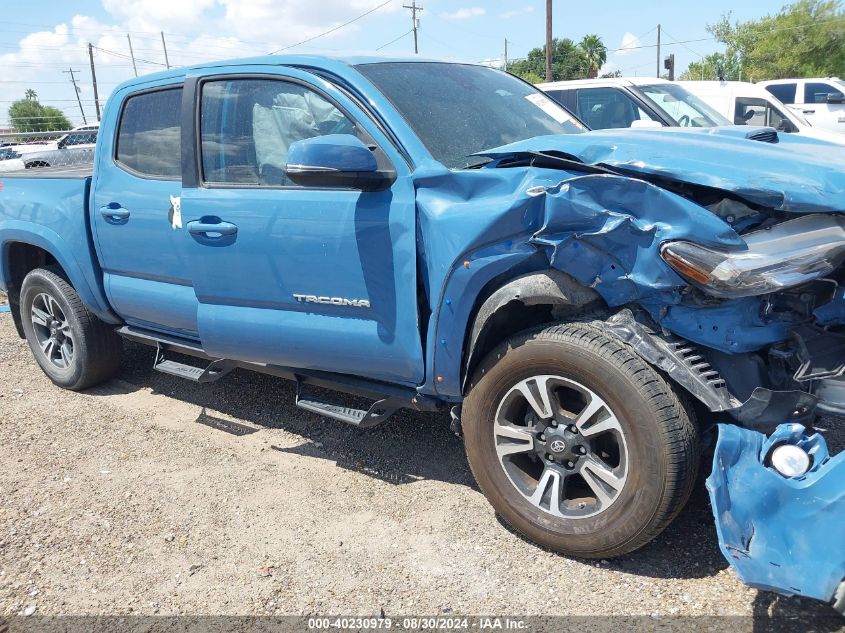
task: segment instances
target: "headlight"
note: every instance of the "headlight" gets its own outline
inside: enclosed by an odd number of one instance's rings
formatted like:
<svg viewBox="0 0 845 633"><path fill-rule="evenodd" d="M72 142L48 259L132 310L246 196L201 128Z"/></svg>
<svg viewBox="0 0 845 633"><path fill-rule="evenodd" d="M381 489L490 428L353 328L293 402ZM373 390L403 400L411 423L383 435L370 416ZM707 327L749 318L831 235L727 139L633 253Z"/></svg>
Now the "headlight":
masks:
<svg viewBox="0 0 845 633"><path fill-rule="evenodd" d="M688 280L713 296L728 298L761 295L800 285L834 271L845 258L845 221L839 217L827 215L809 215L743 236L749 250L729 251L715 249L684 241L667 242L661 248L661 256L671 267Z"/></svg>

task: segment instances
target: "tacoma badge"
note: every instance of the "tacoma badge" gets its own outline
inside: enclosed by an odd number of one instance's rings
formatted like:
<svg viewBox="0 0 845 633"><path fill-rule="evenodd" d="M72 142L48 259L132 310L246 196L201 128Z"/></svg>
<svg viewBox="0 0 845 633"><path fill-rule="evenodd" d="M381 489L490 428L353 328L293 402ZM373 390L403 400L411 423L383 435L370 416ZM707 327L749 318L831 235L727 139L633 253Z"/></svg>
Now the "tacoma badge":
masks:
<svg viewBox="0 0 845 633"><path fill-rule="evenodd" d="M332 297L300 294L294 293L293 296L299 303L312 303L332 305L343 306L348 306L366 308L370 308L370 301L363 299L350 299L339 297Z"/></svg>

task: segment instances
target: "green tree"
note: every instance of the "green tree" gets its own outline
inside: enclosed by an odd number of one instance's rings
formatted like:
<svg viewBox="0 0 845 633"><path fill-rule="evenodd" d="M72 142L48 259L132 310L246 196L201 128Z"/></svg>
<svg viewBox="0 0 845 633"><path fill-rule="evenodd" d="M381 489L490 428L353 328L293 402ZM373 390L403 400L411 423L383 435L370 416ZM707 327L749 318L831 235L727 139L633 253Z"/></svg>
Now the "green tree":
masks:
<svg viewBox="0 0 845 633"><path fill-rule="evenodd" d="M552 81L587 78L589 72L589 66L584 51L568 38L554 38L552 42ZM515 61L508 66L509 71L530 81L529 77L539 77L545 79L545 46L531 49L525 59Z"/></svg>
<svg viewBox="0 0 845 633"><path fill-rule="evenodd" d="M25 98L16 101L8 108L8 115L12 128L17 132L35 132L59 130L68 130L73 126L62 111L52 106L44 106L37 101L37 95L32 89L28 89L25 94Z"/></svg>
<svg viewBox="0 0 845 633"><path fill-rule="evenodd" d="M699 61L690 63L686 70L678 78L683 81L694 80L714 80L737 81L742 79L740 61L738 55L734 52L728 53L714 53L703 58Z"/></svg>
<svg viewBox="0 0 845 633"><path fill-rule="evenodd" d="M845 17L840 0L800 0L783 8L780 12L751 21L731 23L730 14L724 15L719 22L707 28L719 42L725 43L727 59L736 58L743 80L756 81L781 78L839 75L845 73Z"/></svg>
<svg viewBox="0 0 845 633"><path fill-rule="evenodd" d="M607 57L607 48L600 37L595 34L590 34L584 36L578 46L583 52L588 68L588 75L591 79L597 77L599 69L605 64Z"/></svg>

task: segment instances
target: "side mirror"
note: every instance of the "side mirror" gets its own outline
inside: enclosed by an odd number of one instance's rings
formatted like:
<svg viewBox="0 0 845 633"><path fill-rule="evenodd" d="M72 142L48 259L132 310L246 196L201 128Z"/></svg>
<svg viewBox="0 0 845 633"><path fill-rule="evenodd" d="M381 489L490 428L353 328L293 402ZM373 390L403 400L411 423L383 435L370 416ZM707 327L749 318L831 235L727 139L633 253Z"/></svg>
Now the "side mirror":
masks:
<svg viewBox="0 0 845 633"><path fill-rule="evenodd" d="M792 133L796 131L796 129L792 122L785 118L781 120L776 129L779 131L787 133Z"/></svg>
<svg viewBox="0 0 845 633"><path fill-rule="evenodd" d="M389 188L397 176L394 171L380 171L373 151L354 135L348 134L330 134L296 141L289 147L286 169L287 176L296 184L313 187L346 187L370 191L379 191Z"/></svg>
<svg viewBox="0 0 845 633"><path fill-rule="evenodd" d="M838 92L834 92L836 93L831 93L827 94L826 99L826 103L831 104L842 104L845 100L845 94Z"/></svg>

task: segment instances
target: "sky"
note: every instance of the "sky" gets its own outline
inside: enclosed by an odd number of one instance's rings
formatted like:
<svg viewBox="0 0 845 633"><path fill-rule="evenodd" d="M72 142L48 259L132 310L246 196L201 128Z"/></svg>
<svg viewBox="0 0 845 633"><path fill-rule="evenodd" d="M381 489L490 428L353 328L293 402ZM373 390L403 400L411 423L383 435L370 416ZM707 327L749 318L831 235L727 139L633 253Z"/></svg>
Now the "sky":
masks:
<svg viewBox="0 0 845 633"><path fill-rule="evenodd" d="M170 64L185 67L206 61L269 53L281 49L289 53L342 55L368 53L397 56L414 54L408 0L3 0L0 13L0 128L8 125L8 106L32 87L42 103L59 107L76 126L83 122L68 70L74 69L87 122L96 121L87 44L92 42L101 104L117 84L134 76L126 34L130 34L139 75L165 69L161 33L165 36ZM674 53L678 73L700 57L722 49L705 29L730 10L733 19L742 21L777 12L785 2L765 0L741 3L726 0L661 2L620 0L596 2L554 0L553 35L578 40L588 32L600 35L610 52L603 72L620 69L627 76L653 76L657 70L657 23L662 25L662 56ZM509 59L524 57L531 48L543 45L545 36L545 0L416 0L424 8L419 14L419 49L422 57L477 63L501 64L507 38Z"/></svg>

